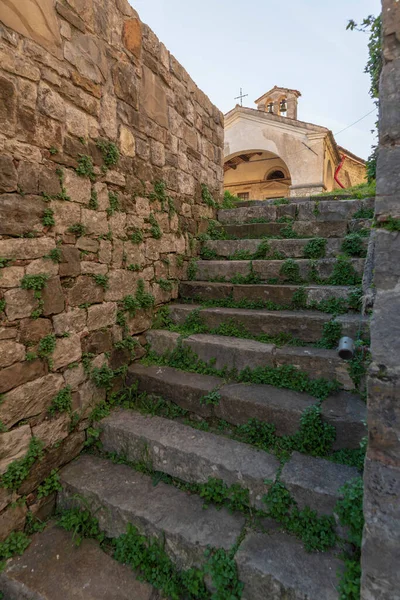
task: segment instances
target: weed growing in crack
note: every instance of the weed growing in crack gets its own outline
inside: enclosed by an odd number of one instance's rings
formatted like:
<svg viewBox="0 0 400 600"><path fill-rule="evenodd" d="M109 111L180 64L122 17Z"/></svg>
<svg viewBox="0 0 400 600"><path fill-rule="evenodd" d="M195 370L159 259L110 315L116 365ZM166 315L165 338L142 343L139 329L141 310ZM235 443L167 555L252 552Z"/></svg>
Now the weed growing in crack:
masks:
<svg viewBox="0 0 400 600"><path fill-rule="evenodd" d="M53 399L50 405L49 409L49 413L54 416L57 413L70 412L72 407L72 395L71 388L68 384L65 388L61 389Z"/></svg>
<svg viewBox="0 0 400 600"><path fill-rule="evenodd" d="M311 259L317 259L324 258L326 254L326 248L327 240L323 238L313 238L304 246L303 253L303 257Z"/></svg>
<svg viewBox="0 0 400 600"><path fill-rule="evenodd" d="M30 442L26 455L22 458L15 460L9 464L5 472L1 477L1 487L12 490L17 491L23 482L28 476L32 467L37 460L41 460L43 456L43 442L37 438L33 437Z"/></svg>

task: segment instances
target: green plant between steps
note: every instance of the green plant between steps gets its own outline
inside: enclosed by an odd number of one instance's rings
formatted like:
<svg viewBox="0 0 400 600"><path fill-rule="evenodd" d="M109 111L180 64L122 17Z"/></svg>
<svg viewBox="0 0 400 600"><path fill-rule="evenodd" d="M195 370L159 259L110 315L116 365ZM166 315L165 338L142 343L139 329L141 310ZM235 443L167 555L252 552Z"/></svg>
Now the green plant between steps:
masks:
<svg viewBox="0 0 400 600"><path fill-rule="evenodd" d="M251 369L247 367L239 373L235 370L221 369L216 369L212 360L208 363L200 359L193 350L179 342L173 350L162 355L158 355L150 350L142 362L147 365L154 364L173 367L185 371L230 378L239 382L272 385L276 387L290 389L307 393L319 399L324 399L339 389L339 384L335 381L329 381L323 378L313 379L306 373L290 365L275 367L268 366Z"/></svg>
<svg viewBox="0 0 400 600"><path fill-rule="evenodd" d="M7 489L17 491L21 484L28 476L32 467L37 460L41 460L43 456L43 441L33 437L30 442L27 453L23 458L17 459L10 463L1 477L0 486Z"/></svg>
<svg viewBox="0 0 400 600"><path fill-rule="evenodd" d="M302 540L305 548L308 552L319 551L325 551L334 546L336 542L335 525L335 521L333 517L328 515L318 516L316 512L307 507L301 510L299 510L294 500L283 484L278 481L273 484L268 493L263 499L267 507L268 516L276 520L283 525L286 530Z"/></svg>
<svg viewBox="0 0 400 600"><path fill-rule="evenodd" d="M59 517L58 524L67 530L73 532L76 542L80 543L84 537L95 538L100 544L101 548L105 550L112 549L114 559L119 562L130 566L139 576L172 600L179 600L183 597L194 600L226 600L228 591L230 600L240 600L243 586L238 579L237 569L233 554L220 549L209 548L205 554L205 563L202 569L196 568L185 570L179 570L165 551L164 542L154 537L148 537L140 533L134 525L128 524L126 533L116 538L108 539L100 529L97 518L91 514L89 509L74 508L62 512ZM213 585L213 593L207 591L204 581L205 574L210 575Z"/></svg>
<svg viewBox="0 0 400 600"><path fill-rule="evenodd" d="M346 299L333 297L327 298L318 302L307 300L307 293L304 287L300 286L293 294L291 303L285 304L281 304L271 301L241 299L243 300L234 300L232 292L225 298L209 300L205 300L200 296L195 296L191 298L180 297L180 302L186 304L199 304L203 308L221 307L230 308L259 309L266 309L272 311L306 309L315 310L334 315L344 314L350 311L360 312L361 308L361 302L362 292L361 288L356 286L354 291L350 292Z"/></svg>
<svg viewBox="0 0 400 600"><path fill-rule="evenodd" d="M176 325L170 317L169 306L164 306L156 314L154 318L153 325L153 329L165 329L179 334L183 337L187 337L195 334L207 334L249 339L262 343L273 344L279 347L287 345L299 347L306 347L306 346L330 349L335 348L341 336L341 324L333 319L324 324L321 340L315 343L308 343L295 337L289 333L282 333L275 335L270 335L263 333L259 335L254 335L247 329L243 323L235 318L231 318L220 323L217 327L213 328L207 326L201 314L201 307L192 310L187 316L183 324Z"/></svg>

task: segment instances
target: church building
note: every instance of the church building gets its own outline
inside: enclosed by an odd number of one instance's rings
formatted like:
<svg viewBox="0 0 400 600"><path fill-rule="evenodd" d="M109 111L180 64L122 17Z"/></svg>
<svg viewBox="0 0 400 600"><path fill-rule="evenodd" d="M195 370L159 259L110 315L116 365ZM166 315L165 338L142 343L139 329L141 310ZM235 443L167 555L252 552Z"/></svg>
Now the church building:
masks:
<svg viewBox="0 0 400 600"><path fill-rule="evenodd" d="M293 196L305 196L333 190L342 187L346 188L362 183L366 180L365 161L337 144L331 131L324 127L298 120L298 100L301 95L299 91L276 86L255 101L257 108L249 108L237 105L225 115L224 184L225 189L245 200L275 198Z"/></svg>

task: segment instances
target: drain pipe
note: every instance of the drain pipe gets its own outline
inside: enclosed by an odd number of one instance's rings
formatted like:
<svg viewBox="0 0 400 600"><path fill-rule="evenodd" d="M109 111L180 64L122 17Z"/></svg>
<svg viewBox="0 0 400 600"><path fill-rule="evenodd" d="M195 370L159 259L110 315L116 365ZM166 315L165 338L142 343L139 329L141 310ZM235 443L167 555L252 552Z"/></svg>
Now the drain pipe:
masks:
<svg viewBox="0 0 400 600"><path fill-rule="evenodd" d="M339 173L343 166L346 156L344 155L341 156L341 161L337 167L335 171L334 178L335 182L340 186L340 188L344 189L345 187L340 181L338 178Z"/></svg>

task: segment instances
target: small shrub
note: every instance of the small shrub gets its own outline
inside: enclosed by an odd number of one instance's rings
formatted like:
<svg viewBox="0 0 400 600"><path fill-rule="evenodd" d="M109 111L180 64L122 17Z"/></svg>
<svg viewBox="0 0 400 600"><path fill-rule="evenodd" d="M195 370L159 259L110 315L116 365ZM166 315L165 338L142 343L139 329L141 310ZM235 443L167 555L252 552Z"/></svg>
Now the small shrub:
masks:
<svg viewBox="0 0 400 600"><path fill-rule="evenodd" d="M364 246L363 240L363 236L358 233L351 233L344 238L341 248L342 252L349 256L358 257L364 257L366 254L366 250Z"/></svg>
<svg viewBox="0 0 400 600"><path fill-rule="evenodd" d="M95 176L93 162L91 157L83 154L78 154L78 160L77 158L78 165L76 169L76 173L81 177L85 177L89 178L92 182L95 181Z"/></svg>
<svg viewBox="0 0 400 600"><path fill-rule="evenodd" d="M96 145L99 149L101 151L104 163L107 168L116 165L119 159L119 151L116 145L112 142L98 139Z"/></svg>
<svg viewBox="0 0 400 600"><path fill-rule="evenodd" d="M50 474L43 482L38 488L38 492L37 495L38 499L48 496L57 491L60 491L62 488L60 481L60 477L57 470L53 469Z"/></svg>
<svg viewBox="0 0 400 600"><path fill-rule="evenodd" d="M44 212L42 218L42 223L45 227L46 226L50 227L55 225L54 212L51 208L47 208Z"/></svg>
<svg viewBox="0 0 400 600"><path fill-rule="evenodd" d="M134 229L130 235L130 240L135 244L140 244L143 240L143 234L138 228Z"/></svg>
<svg viewBox="0 0 400 600"><path fill-rule="evenodd" d="M315 259L324 258L326 253L326 246L327 240L323 238L313 238L305 245L303 253L305 258Z"/></svg>
<svg viewBox="0 0 400 600"><path fill-rule="evenodd" d="M49 408L49 413L54 416L57 413L70 412L72 407L72 397L71 388L69 385L59 391L57 395L53 399Z"/></svg>
<svg viewBox="0 0 400 600"><path fill-rule="evenodd" d="M67 231L76 235L80 237L84 236L86 232L86 227L81 223L75 223L69 227Z"/></svg>
<svg viewBox="0 0 400 600"><path fill-rule="evenodd" d="M115 192L110 191L108 195L109 195L109 208L108 206L106 213L107 211L108 216L111 216L116 212L120 210L118 194Z"/></svg>

